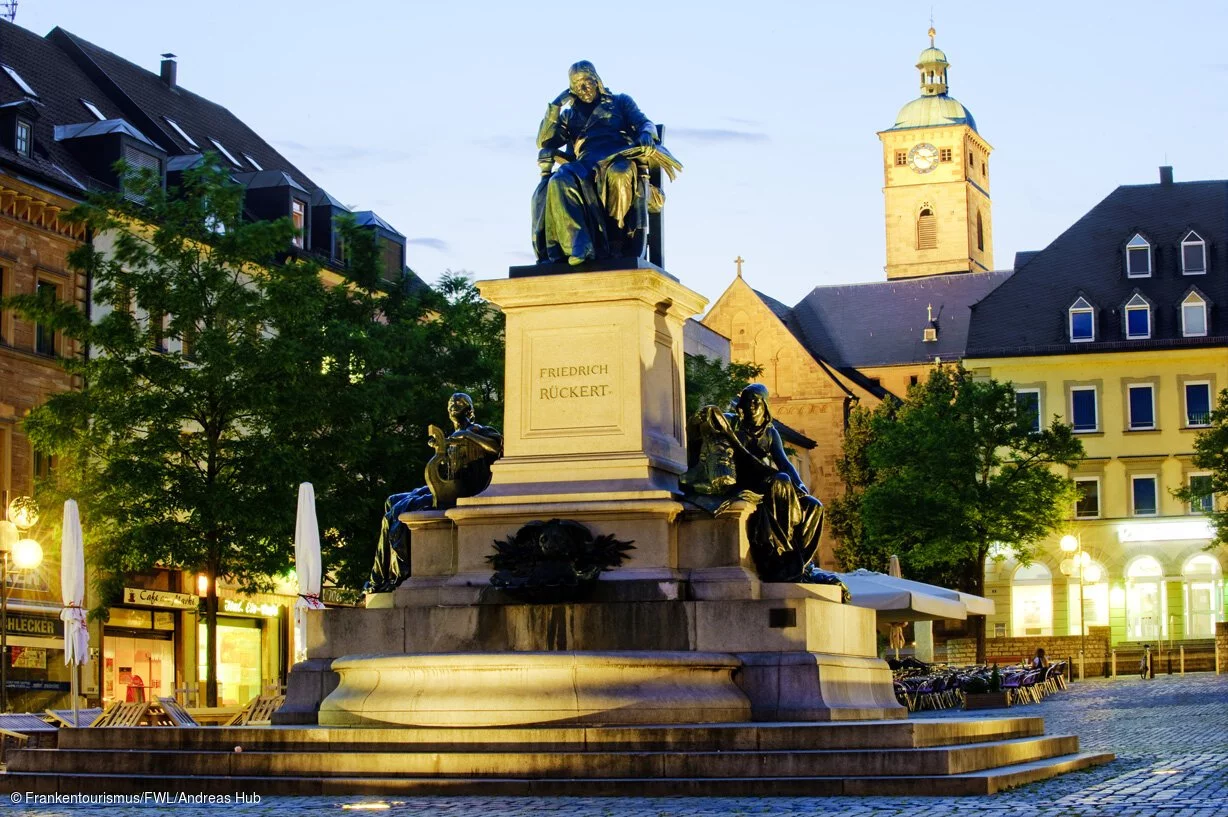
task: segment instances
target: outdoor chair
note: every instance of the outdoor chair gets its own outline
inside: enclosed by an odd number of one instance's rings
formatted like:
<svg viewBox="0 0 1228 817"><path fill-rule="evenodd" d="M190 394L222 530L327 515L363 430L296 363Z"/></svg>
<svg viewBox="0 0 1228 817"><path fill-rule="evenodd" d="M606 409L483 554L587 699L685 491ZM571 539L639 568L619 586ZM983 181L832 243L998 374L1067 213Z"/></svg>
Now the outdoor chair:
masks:
<svg viewBox="0 0 1228 817"><path fill-rule="evenodd" d="M179 727L199 727L200 725L174 697L157 697L157 703L152 705L151 711L156 711L160 725Z"/></svg>
<svg viewBox="0 0 1228 817"><path fill-rule="evenodd" d="M145 725L149 713L150 703L143 701L139 702L116 702L108 708L91 724L91 728L112 727L129 727Z"/></svg>
<svg viewBox="0 0 1228 817"><path fill-rule="evenodd" d="M85 708L77 710L77 720L74 724L74 714L72 709L61 709L57 710L49 709L45 710L43 719L47 722L60 727L72 728L76 726L89 727L104 712L100 706L92 708Z"/></svg>
<svg viewBox="0 0 1228 817"><path fill-rule="evenodd" d="M17 713L13 714L0 714L0 763L4 763L7 751L13 748L54 748L58 741L58 727L48 723L38 716L30 713Z"/></svg>
<svg viewBox="0 0 1228 817"><path fill-rule="evenodd" d="M248 703L243 709L222 725L227 726L248 726L269 725L271 721L271 716L284 702L286 696L281 694L267 694L258 696Z"/></svg>

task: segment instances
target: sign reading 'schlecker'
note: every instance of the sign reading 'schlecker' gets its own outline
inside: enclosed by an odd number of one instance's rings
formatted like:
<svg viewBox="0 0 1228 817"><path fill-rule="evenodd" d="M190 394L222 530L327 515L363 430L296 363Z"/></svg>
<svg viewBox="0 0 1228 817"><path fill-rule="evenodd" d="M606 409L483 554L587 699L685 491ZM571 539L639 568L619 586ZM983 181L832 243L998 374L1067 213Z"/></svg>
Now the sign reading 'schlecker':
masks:
<svg viewBox="0 0 1228 817"><path fill-rule="evenodd" d="M618 341L616 331L592 330L545 331L534 334L530 342L528 381L531 431L614 428L620 424Z"/></svg>

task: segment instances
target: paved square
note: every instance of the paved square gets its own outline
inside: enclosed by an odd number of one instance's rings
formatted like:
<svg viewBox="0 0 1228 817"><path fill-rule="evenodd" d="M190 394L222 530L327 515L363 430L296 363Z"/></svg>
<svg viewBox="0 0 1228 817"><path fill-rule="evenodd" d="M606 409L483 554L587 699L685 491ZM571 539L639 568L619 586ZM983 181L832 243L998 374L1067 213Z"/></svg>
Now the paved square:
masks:
<svg viewBox="0 0 1228 817"><path fill-rule="evenodd" d="M531 815L566 815L570 817L654 817L726 815L820 815L835 817L872 817L886 815L1037 817L1228 817L1228 675L1195 674L1166 676L1145 682L1136 676L1079 683L1037 705L1012 708L1009 714L1044 716L1048 733L1077 733L1084 749L1116 752L1113 763L987 797L967 798L742 798L410 798L265 798L259 805L153 807L65 808L15 807L13 811L42 817L87 815L172 814L181 817L200 817L231 812L282 817L352 813L365 807L390 815L442 815L449 817L527 817ZM919 718L967 717L962 711L915 714ZM1001 710L984 716L1007 714Z"/></svg>

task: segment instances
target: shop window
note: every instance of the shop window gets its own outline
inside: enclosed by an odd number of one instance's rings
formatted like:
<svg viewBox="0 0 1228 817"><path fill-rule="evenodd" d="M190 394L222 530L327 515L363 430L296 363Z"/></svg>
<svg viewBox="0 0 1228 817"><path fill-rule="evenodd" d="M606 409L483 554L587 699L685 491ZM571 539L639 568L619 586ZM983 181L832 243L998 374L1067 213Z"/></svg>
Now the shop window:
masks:
<svg viewBox="0 0 1228 817"><path fill-rule="evenodd" d="M1040 389L1028 388L1030 389L1017 389L1015 394L1018 417L1018 422L1031 433L1039 433L1042 429L1041 417L1042 415Z"/></svg>
<svg viewBox="0 0 1228 817"><path fill-rule="evenodd" d="M1185 395L1185 407L1186 425L1192 427L1202 427L1209 426L1211 421L1211 387L1209 382L1187 382L1184 389Z"/></svg>
<svg viewBox="0 0 1228 817"><path fill-rule="evenodd" d="M1189 508L1190 514L1208 514L1214 512L1214 497L1211 474L1191 474L1188 478L1188 485L1191 497Z"/></svg>
<svg viewBox="0 0 1228 817"><path fill-rule="evenodd" d="M1166 634L1167 599L1164 592L1163 569L1157 560L1150 556L1142 556L1131 562L1126 569L1126 617L1127 641L1156 641Z"/></svg>
<svg viewBox="0 0 1228 817"><path fill-rule="evenodd" d="M1088 342L1094 340L1095 332L1094 309L1086 299L1080 297L1069 307L1069 334L1071 342Z"/></svg>
<svg viewBox="0 0 1228 817"><path fill-rule="evenodd" d="M1071 416L1072 424L1074 432L1098 432L1098 418L1097 395L1096 387L1090 386L1088 387L1075 387L1071 389Z"/></svg>
<svg viewBox="0 0 1228 817"><path fill-rule="evenodd" d="M1013 636L1036 636L1053 634L1052 611L1052 576L1048 568L1039 562L1026 566L1020 566L1013 574L1011 588L1012 631Z"/></svg>
<svg viewBox="0 0 1228 817"><path fill-rule="evenodd" d="M1132 512L1134 516L1156 516L1158 512L1158 500L1157 477L1153 475L1131 475Z"/></svg>
<svg viewBox="0 0 1228 817"><path fill-rule="evenodd" d="M1206 274L1206 245L1202 238L1195 232L1191 230L1181 243L1183 275Z"/></svg>
<svg viewBox="0 0 1228 817"><path fill-rule="evenodd" d="M1130 430L1150 430L1156 428L1155 417L1154 390L1151 384L1130 384L1128 388L1129 426Z"/></svg>
<svg viewBox="0 0 1228 817"><path fill-rule="evenodd" d="M1151 277L1151 246L1140 234L1135 234L1126 245L1126 266L1127 276L1131 278L1144 277Z"/></svg>
<svg viewBox="0 0 1228 817"><path fill-rule="evenodd" d="M1215 622L1224 619L1222 567L1214 556L1204 553L1193 556L1186 561L1182 571L1185 618L1185 634L1187 638L1212 638L1215 634Z"/></svg>
<svg viewBox="0 0 1228 817"><path fill-rule="evenodd" d="M1082 594L1078 581L1068 585L1068 635L1079 635L1083 633L1084 618L1086 627L1109 626L1109 586L1103 566L1093 560L1089 560L1082 568ZM1076 580L1079 574L1075 572ZM1083 600L1080 604L1080 594Z"/></svg>
<svg viewBox="0 0 1228 817"><path fill-rule="evenodd" d="M1200 337L1208 334L1206 301L1194 292L1190 292L1181 303L1182 333L1184 337Z"/></svg>
<svg viewBox="0 0 1228 817"><path fill-rule="evenodd" d="M1075 510L1075 517L1079 519L1085 519L1100 518L1100 481L1098 477L1091 477L1087 478L1075 478L1077 496Z"/></svg>
<svg viewBox="0 0 1228 817"><path fill-rule="evenodd" d="M154 701L158 696L174 696L175 669L173 632L153 629L153 615L171 616L167 612L127 610L123 612L140 614L141 620L130 622L125 618L118 617L114 608L111 614L111 622L131 623L149 629L143 632L134 628L115 629L108 627L104 638L103 699L110 701Z"/></svg>
<svg viewBox="0 0 1228 817"><path fill-rule="evenodd" d="M218 704L225 706L245 704L262 692L262 659L261 648L262 632L260 620L228 617L219 617L216 630L217 638L217 664ZM203 691L206 681L207 662L206 651L206 625L202 622L198 627L198 680Z"/></svg>

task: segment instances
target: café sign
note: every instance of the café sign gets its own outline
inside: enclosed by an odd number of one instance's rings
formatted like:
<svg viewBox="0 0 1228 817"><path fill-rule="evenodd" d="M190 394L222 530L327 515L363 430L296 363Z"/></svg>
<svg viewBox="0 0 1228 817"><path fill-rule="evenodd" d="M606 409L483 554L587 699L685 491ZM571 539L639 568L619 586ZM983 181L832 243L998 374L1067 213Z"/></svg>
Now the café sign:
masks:
<svg viewBox="0 0 1228 817"><path fill-rule="evenodd" d="M197 610L199 605L199 599L196 595L163 591L124 587L123 603L129 605L184 610Z"/></svg>
<svg viewBox="0 0 1228 817"><path fill-rule="evenodd" d="M279 612L279 605L267 603L258 603L252 600L229 599L221 599L222 612L227 613L276 618Z"/></svg>

